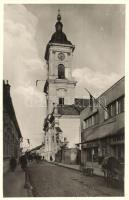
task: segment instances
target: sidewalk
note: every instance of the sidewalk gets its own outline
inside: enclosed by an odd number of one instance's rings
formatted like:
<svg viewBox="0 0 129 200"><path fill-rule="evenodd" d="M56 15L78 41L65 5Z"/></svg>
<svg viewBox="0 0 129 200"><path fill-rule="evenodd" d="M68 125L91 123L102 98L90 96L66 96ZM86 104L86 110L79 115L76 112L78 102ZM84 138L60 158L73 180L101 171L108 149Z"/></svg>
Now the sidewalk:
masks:
<svg viewBox="0 0 129 200"><path fill-rule="evenodd" d="M81 167L79 166L81 165L70 165L56 162L52 163L56 165L57 165L71 169L77 170L78 171L82 171ZM93 167L94 169L94 175L100 176L104 176L104 175L100 167L93 166L95 167Z"/></svg>
<svg viewBox="0 0 129 200"><path fill-rule="evenodd" d="M3 197L31 197L32 195L30 190L24 189L25 179L25 175L23 171L20 167L21 166L18 166L15 171L15 172L8 171L5 175L4 173L3 180Z"/></svg>

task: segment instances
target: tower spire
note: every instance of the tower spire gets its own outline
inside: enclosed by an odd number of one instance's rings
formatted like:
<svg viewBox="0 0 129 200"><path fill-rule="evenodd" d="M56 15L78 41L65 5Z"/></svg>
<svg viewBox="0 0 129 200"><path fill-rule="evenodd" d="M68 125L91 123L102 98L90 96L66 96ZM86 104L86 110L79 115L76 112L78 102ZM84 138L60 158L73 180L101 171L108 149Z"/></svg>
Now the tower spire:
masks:
<svg viewBox="0 0 129 200"><path fill-rule="evenodd" d="M58 11L57 16L57 20L55 26L55 30L56 30L54 34L52 35L51 39L48 44L46 48L45 56L45 60L48 61L49 59L49 48L51 43L65 44L72 45L72 43L67 39L66 35L63 31L63 23L61 22L62 18L61 19L60 9L56 10Z"/></svg>
<svg viewBox="0 0 129 200"><path fill-rule="evenodd" d="M61 18L60 9L58 9L57 21L60 22L61 20Z"/></svg>

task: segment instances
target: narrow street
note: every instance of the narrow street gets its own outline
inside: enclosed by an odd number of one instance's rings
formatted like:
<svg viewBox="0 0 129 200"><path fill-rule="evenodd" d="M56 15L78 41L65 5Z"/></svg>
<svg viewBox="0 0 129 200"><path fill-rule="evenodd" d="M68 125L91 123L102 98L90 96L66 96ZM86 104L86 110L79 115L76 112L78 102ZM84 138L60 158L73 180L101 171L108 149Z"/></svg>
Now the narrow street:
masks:
<svg viewBox="0 0 129 200"><path fill-rule="evenodd" d="M82 173L75 170L68 169L60 166L57 166L53 164L45 162L43 162L38 164L33 162L30 166L30 180L31 184L33 187L33 195L36 197L79 197L100 196L123 196L123 192L119 189L114 189L110 187L107 187L102 177L93 176L93 177L84 176Z"/></svg>

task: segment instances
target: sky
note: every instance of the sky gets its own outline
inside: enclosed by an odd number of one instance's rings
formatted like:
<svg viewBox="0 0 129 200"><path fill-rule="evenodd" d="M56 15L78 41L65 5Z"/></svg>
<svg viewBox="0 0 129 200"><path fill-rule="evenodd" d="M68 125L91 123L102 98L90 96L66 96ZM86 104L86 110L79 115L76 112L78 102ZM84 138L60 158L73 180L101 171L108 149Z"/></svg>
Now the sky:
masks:
<svg viewBox="0 0 129 200"><path fill-rule="evenodd" d="M69 5L35 4L28 4L24 5L20 4L15 5L4 5L4 56L3 79L8 79L11 86L11 95L19 125L24 141L29 138L32 146L40 145L43 139L43 121L46 113L45 100L45 96L43 93L43 88L46 77L46 63L44 59L45 49L47 44L55 30L55 26L57 14L57 10L60 9L62 18L63 30L69 40L75 45L75 49L73 57L73 67L72 74L78 82L75 94L76 97L85 98L89 97L88 96L83 88L86 88L96 97L106 90L122 77L124 76L124 65L125 31L125 10L124 5L101 5L97 4L89 5L81 5L77 4ZM39 82L36 88L35 80L44 80Z"/></svg>

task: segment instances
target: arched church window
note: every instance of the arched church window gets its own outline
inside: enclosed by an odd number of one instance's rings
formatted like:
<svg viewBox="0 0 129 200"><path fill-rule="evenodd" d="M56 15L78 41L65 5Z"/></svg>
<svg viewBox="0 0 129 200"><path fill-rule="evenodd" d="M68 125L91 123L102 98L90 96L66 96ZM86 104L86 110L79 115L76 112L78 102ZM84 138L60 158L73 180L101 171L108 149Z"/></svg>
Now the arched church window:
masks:
<svg viewBox="0 0 129 200"><path fill-rule="evenodd" d="M60 79L64 79L65 77L65 68L63 64L59 64L58 67L58 78Z"/></svg>

